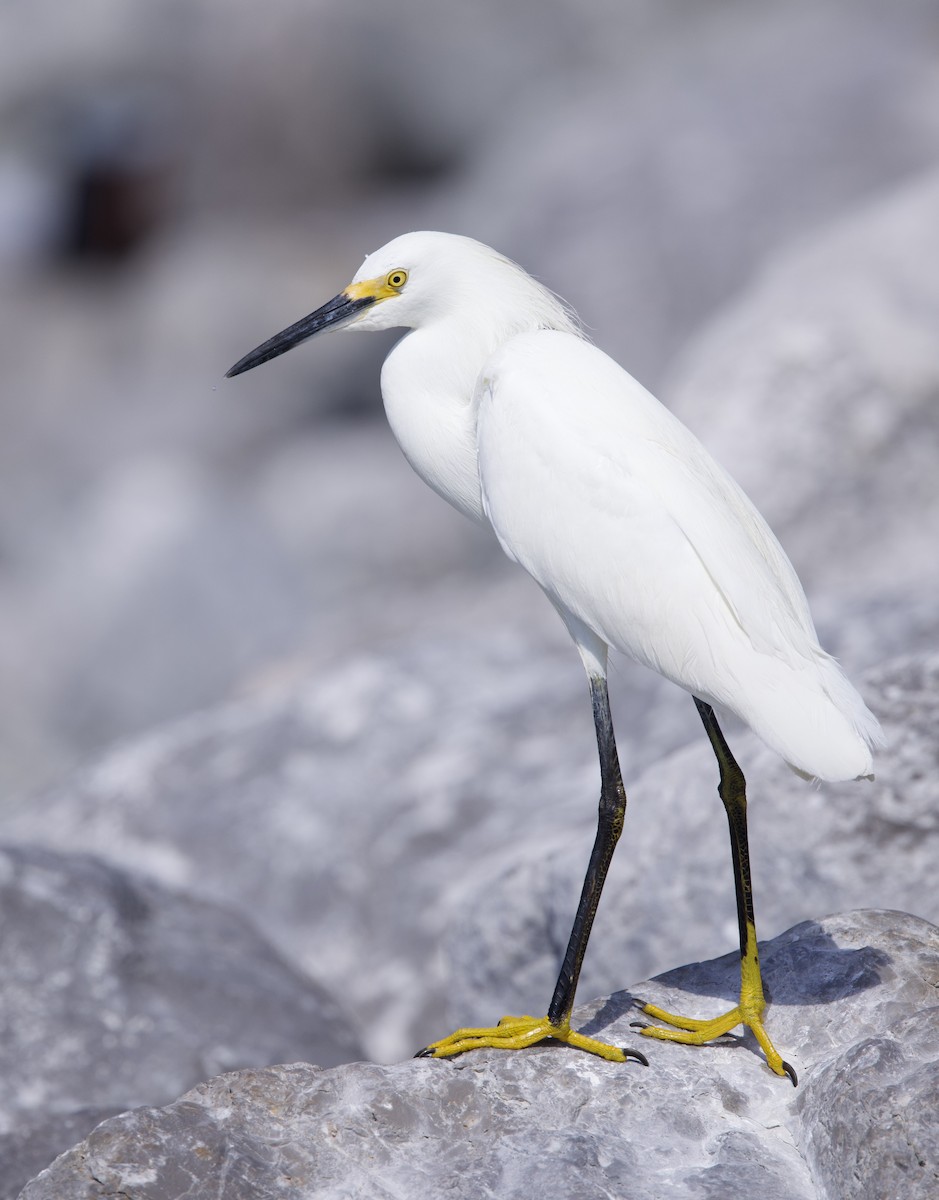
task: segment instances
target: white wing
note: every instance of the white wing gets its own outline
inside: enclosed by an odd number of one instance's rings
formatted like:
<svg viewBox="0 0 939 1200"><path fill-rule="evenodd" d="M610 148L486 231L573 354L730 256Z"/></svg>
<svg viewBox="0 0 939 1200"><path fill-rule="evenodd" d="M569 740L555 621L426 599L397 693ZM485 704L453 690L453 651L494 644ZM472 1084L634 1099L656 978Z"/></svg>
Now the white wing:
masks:
<svg viewBox="0 0 939 1200"><path fill-rule="evenodd" d="M701 697L733 709L798 768L819 775L818 763L767 733L788 709L819 698L823 709L852 710L827 722L849 726L858 775L871 756L858 746L857 724L865 707L832 660L819 648L803 590L779 543L747 497L682 424L612 360L587 343L564 333L544 332L521 335L504 345L487 364L481 379L477 431L480 478L486 512L506 553L522 564L561 609L572 614L610 644ZM835 736L823 721L820 733Z"/></svg>

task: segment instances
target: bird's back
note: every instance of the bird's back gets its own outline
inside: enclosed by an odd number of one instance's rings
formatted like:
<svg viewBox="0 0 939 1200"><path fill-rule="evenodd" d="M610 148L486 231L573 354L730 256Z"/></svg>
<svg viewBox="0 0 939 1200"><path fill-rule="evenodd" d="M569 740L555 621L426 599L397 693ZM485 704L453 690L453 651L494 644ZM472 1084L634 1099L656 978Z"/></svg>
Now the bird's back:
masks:
<svg viewBox="0 0 939 1200"><path fill-rule="evenodd" d="M604 353L574 336L548 331L514 337L490 358L481 376L477 433L480 476L485 509L505 551L531 574L557 604L610 644L701 698L734 711L799 772L826 780L871 774L871 749L880 728L836 663L819 646L801 584L777 540L747 497L683 424Z"/></svg>

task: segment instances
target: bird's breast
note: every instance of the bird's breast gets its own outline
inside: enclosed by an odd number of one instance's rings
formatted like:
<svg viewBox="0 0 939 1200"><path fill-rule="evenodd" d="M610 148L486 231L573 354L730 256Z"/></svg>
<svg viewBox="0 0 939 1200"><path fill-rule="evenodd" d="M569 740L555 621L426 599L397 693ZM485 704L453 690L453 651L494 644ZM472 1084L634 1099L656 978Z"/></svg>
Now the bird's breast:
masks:
<svg viewBox="0 0 939 1200"><path fill-rule="evenodd" d="M383 366L381 380L383 402L390 427L408 462L423 481L460 512L477 522L485 522L478 473L476 439L475 372L462 368L457 356L447 362L446 353L415 331L396 345Z"/></svg>

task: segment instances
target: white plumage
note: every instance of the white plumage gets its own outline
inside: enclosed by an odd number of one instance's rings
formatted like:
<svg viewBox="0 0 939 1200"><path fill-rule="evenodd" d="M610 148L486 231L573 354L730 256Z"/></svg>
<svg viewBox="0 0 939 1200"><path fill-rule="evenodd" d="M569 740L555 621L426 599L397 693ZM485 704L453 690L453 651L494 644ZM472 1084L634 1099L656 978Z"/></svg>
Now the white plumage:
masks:
<svg viewBox="0 0 939 1200"><path fill-rule="evenodd" d="M622 825L625 804L605 681L609 646L665 676L693 695L720 767L720 793L729 818L741 935L741 992L738 1006L722 1017L700 1022L647 1007L645 1012L675 1028L645 1027L649 1037L700 1044L743 1022L753 1030L774 1072L797 1078L766 1035L747 849L745 782L716 722L712 705L732 710L801 775L827 781L870 776L881 729L835 661L820 648L801 583L776 538L748 498L687 428L617 364L586 340L570 310L519 267L475 240L438 233L411 233L398 238L367 258L351 284L333 300L247 355L228 374L240 374L327 328L409 328L385 360L380 383L389 424L410 464L433 489L471 519L490 523L504 551L541 586L565 622L581 654L590 684L600 754L602 787L598 832L569 946L547 1018L504 1018L497 1027L459 1031L423 1052L438 1057L486 1045L517 1049L549 1036L617 1061L641 1056L583 1036L569 1027L576 983L607 868Z"/></svg>
<svg viewBox="0 0 939 1200"><path fill-rule="evenodd" d="M485 509L504 549L534 577L557 605L600 639L705 700L733 711L799 772L827 781L870 775L877 724L832 658L819 647L804 593L789 560L753 504L683 425L620 367L593 346L560 333L540 332L512 338L487 363L478 416L479 467Z"/></svg>
<svg viewBox="0 0 939 1200"><path fill-rule="evenodd" d="M871 748L879 739L879 725L833 659L820 648L802 587L781 546L751 502L687 428L615 362L585 340L562 302L513 263L471 239L436 233L405 234L366 259L354 282L378 278L401 266L410 272L404 293L376 306L350 328L378 328L413 323L413 330L392 349L382 370L382 391L389 423L410 464L430 486L466 515L490 521L504 550L543 587L582 646L585 631L693 693L738 715L798 772L825 780L854 779L872 774Z"/></svg>

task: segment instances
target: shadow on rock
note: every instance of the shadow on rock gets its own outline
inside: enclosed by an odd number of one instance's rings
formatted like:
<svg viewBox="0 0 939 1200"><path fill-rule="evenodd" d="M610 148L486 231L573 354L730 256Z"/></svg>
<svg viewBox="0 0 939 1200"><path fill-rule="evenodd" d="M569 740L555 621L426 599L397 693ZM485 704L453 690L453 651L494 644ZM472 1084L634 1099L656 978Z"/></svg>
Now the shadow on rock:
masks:
<svg viewBox="0 0 939 1200"><path fill-rule="evenodd" d="M761 945L761 965L766 999L775 1005L829 1004L878 986L883 980L883 970L892 960L886 952L869 945L856 948L841 947L816 921L807 921L795 927L784 937ZM681 992L718 997L736 1003L740 985L739 953L732 952L693 968L683 967L656 976L654 981ZM610 1001L617 1001L620 995L630 999L629 993L616 993ZM646 1001L643 996L634 1001L639 1007Z"/></svg>

